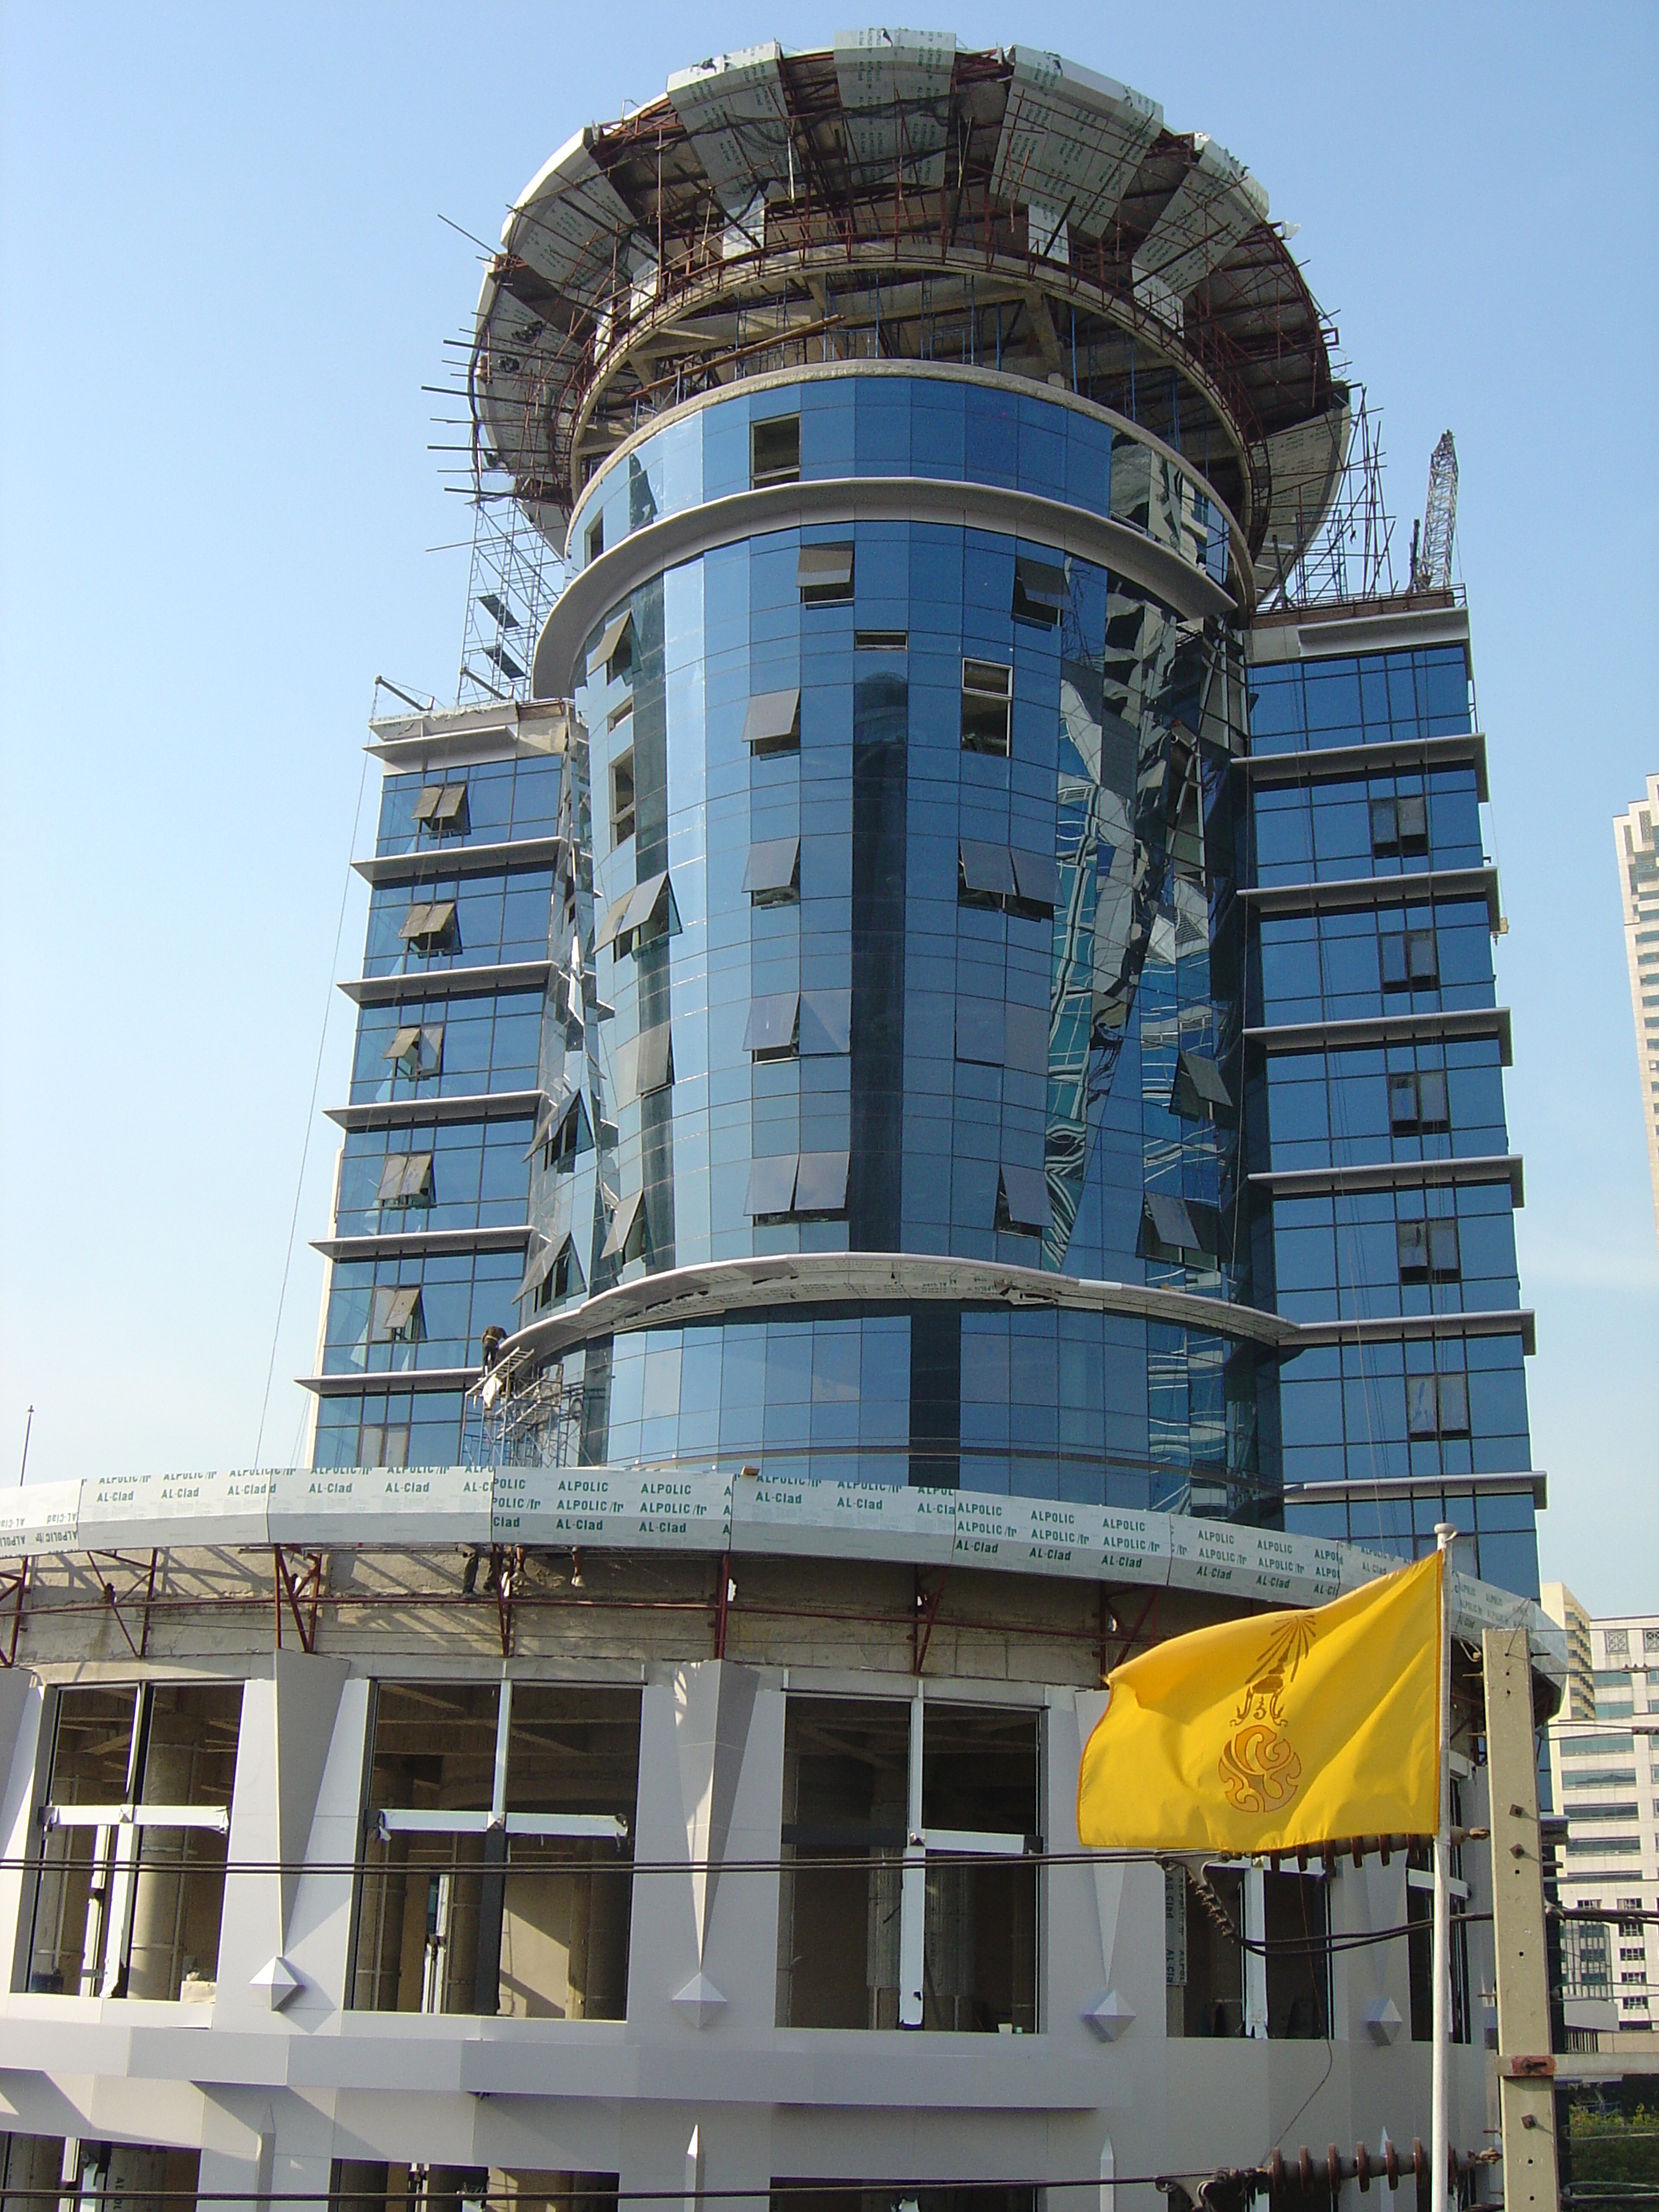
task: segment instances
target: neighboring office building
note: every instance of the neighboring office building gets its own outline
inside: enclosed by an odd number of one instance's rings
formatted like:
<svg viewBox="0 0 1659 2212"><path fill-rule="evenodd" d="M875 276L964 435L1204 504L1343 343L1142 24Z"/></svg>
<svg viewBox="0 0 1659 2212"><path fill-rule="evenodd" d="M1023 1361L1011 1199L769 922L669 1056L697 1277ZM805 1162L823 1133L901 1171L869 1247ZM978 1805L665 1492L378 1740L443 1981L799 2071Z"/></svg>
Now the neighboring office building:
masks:
<svg viewBox="0 0 1659 2212"><path fill-rule="evenodd" d="M1656 847L1656 822L1659 822L1659 775L1648 777L1646 799L1614 819L1614 830L1633 1013L1641 1079L1642 1101L1656 1214L1659 1219L1659 850Z"/></svg>
<svg viewBox="0 0 1659 2212"><path fill-rule="evenodd" d="M1548 1729L1554 1801L1569 1822L1565 1853L1558 1857L1563 1906L1606 1909L1607 1922L1567 1923L1564 1951L1568 2001L1600 2000L1593 2022L1587 2014L1583 2023L1623 2031L1653 2027L1659 1987L1659 1613L1591 1620L1564 1584L1552 1582L1542 1589L1542 1609L1568 1632L1570 1710ZM1580 1639L1588 1640L1594 1701L1588 1714L1583 1710Z"/></svg>
<svg viewBox="0 0 1659 2212"><path fill-rule="evenodd" d="M1425 1868L1217 1868L1211 1884L1249 1953L1163 1869L1027 1864L1068 1844L1078 1754L1103 1670L1151 1638L1262 1600L1303 1601L1364 1571L1333 1538L1413 1554L1451 1516L1469 1570L1518 1593L1537 1587L1521 1307L1492 951L1498 891L1483 850L1466 611L1449 590L1264 611L1336 495L1352 416L1322 319L1255 181L1212 142L1167 131L1156 104L1048 55L872 32L812 55L763 48L686 72L662 100L570 142L526 191L484 286L471 375L482 440L568 562L523 696L376 723L384 780L354 1058L318 1367L313 1479L283 1476L238 1541L278 1543L276 1614L328 1656L265 1672L242 1553L169 1560L131 1653L111 1626L31 1620L27 1654L51 1686L21 1717L14 1817L82 1805L225 1808L235 1856L307 1859L218 1928L210 1902L91 1912L81 1862L15 1899L34 1991L12 2009L95 2094L82 2105L21 2060L19 2136L202 2146L201 2187L563 2197L582 2186L679 2193L987 2182L982 2212L1154 2194L1147 2177L1254 2155L1270 2113L1315 2143L1428 2136ZM1470 1851L1453 2074L1459 2143L1485 2136L1486 1869ZM219 1768L185 1771L167 1694L210 1694ZM157 1540L100 1496L64 1507L81 1552ZM507 685L529 661L526 614L496 596L489 665ZM213 2021L268 2039L197 2051L173 2004L211 1992ZM201 2082L226 2048L237 2080L143 2102L135 2067ZM88 1635L118 1713L75 1704ZM1459 1773L1460 1820L1480 1821L1484 1776ZM1410 1943L1329 1946L1412 1918ZM124 2040L138 1986L167 2013Z"/></svg>

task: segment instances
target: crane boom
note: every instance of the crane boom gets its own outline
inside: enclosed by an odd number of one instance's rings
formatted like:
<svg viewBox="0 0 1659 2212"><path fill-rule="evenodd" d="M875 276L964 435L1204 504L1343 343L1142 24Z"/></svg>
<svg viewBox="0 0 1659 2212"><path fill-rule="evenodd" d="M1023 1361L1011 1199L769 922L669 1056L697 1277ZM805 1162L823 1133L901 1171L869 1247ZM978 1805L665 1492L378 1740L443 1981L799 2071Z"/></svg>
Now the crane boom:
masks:
<svg viewBox="0 0 1659 2212"><path fill-rule="evenodd" d="M1413 567L1413 589L1448 590L1451 582L1452 555L1457 506L1458 466L1452 433L1449 429L1440 436L1431 457L1425 508Z"/></svg>

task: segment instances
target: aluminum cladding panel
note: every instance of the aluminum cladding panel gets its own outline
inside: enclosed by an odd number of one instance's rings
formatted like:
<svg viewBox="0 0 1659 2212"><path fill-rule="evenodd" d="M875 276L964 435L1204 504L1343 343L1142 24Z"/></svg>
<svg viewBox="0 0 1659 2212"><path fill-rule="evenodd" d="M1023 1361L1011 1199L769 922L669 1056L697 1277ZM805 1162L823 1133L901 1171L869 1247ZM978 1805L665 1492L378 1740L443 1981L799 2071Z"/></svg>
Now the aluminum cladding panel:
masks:
<svg viewBox="0 0 1659 2212"><path fill-rule="evenodd" d="M945 142L956 48L954 33L878 28L836 34L834 51L838 87L847 118L849 161L869 181L890 179L901 164L905 181L936 189L944 180Z"/></svg>
<svg viewBox="0 0 1659 2212"><path fill-rule="evenodd" d="M790 168L788 110L779 66L782 50L775 40L721 56L669 76L665 91L725 210L735 218L743 216L768 186L787 183Z"/></svg>
<svg viewBox="0 0 1659 2212"><path fill-rule="evenodd" d="M993 191L1017 201L1036 200L1064 216L1071 228L1094 236L1107 228L1142 157L1164 125L1162 106L1133 89L1048 52L1017 46L1012 51L1013 70L993 175Z"/></svg>

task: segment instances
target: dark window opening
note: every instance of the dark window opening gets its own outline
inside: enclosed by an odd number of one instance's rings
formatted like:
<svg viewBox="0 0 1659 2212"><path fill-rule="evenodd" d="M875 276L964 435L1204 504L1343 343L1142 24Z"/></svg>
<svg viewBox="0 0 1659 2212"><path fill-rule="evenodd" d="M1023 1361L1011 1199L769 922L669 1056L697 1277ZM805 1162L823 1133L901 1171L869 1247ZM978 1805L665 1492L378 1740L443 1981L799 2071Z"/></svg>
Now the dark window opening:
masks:
<svg viewBox="0 0 1659 2212"><path fill-rule="evenodd" d="M789 414L752 422L750 428L751 462L750 482L754 488L797 482L800 472L800 422L799 414Z"/></svg>
<svg viewBox="0 0 1659 2212"><path fill-rule="evenodd" d="M908 631L902 629L859 629L854 631L854 644L855 651L878 651L901 653L908 651Z"/></svg>
<svg viewBox="0 0 1659 2212"><path fill-rule="evenodd" d="M590 563L599 558L605 550L605 527L604 516L602 511L588 524L586 533L586 562Z"/></svg>
<svg viewBox="0 0 1659 2212"><path fill-rule="evenodd" d="M1205 1867L1201 1881L1180 1867L1165 1869L1165 1928L1169 2033L1187 2038L1322 2039L1331 2033L1332 1981L1328 1886L1322 1875L1218 1865Z"/></svg>
<svg viewBox="0 0 1659 2212"><path fill-rule="evenodd" d="M961 741L963 749L1006 757L1010 750L1010 720L1012 671L1008 667L967 658L963 662L961 700Z"/></svg>

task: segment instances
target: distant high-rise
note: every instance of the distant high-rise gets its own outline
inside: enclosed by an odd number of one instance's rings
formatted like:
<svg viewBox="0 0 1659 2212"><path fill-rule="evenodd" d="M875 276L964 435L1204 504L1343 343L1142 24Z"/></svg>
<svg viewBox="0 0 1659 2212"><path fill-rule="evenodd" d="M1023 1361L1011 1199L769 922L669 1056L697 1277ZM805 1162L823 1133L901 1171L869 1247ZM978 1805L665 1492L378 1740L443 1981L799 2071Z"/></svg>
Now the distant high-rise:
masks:
<svg viewBox="0 0 1659 2212"><path fill-rule="evenodd" d="M1568 1921L1565 1962L1569 2027L1608 2030L1650 2029L1655 2022L1654 1989L1659 1979L1659 1947L1652 1923L1659 1891L1659 1613L1591 1618L1565 1584L1552 1582L1542 1588L1541 1607L1568 1635L1569 1699L1549 1729L1549 1754L1555 1801L1568 1821L1560 1894L1563 1908L1583 1913L1605 1910L1607 1919Z"/></svg>
<svg viewBox="0 0 1659 2212"><path fill-rule="evenodd" d="M1659 819L1659 774L1648 776L1646 797L1615 819L1614 826L1633 1012L1641 1074L1643 1109L1656 1218L1659 1221L1659 849L1656 844L1656 821Z"/></svg>

